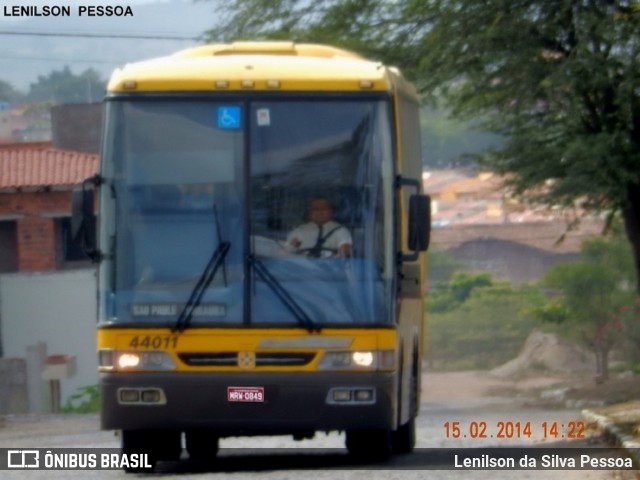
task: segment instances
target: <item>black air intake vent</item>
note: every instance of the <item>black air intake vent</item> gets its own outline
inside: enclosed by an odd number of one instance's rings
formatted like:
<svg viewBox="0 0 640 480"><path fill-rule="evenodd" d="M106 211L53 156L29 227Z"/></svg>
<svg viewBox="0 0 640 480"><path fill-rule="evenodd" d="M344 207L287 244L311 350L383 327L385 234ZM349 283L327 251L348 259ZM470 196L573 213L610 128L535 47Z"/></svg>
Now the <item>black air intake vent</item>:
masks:
<svg viewBox="0 0 640 480"><path fill-rule="evenodd" d="M288 353L271 352L267 353L257 353L255 356L255 367L280 367L303 366L309 364L315 356L315 353ZM213 366L222 367L227 367L238 366L238 353L234 352L225 352L223 353L183 353L179 354L180 360L189 366L200 367L209 367Z"/></svg>

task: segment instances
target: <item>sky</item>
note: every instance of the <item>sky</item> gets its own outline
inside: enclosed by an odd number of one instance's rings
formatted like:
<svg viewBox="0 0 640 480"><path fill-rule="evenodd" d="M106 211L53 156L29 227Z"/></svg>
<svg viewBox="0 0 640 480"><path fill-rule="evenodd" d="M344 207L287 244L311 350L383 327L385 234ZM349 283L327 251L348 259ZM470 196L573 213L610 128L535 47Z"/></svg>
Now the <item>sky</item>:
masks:
<svg viewBox="0 0 640 480"><path fill-rule="evenodd" d="M47 75L54 70L60 70L67 65L76 75L92 67L107 80L113 69L126 63L166 55L200 43L199 39L205 31L215 25L217 19L212 2L187 0L29 0L1 0L0 5L0 79L9 83L15 88L26 93L30 84L36 82L39 75ZM10 7L27 5L71 6L71 17L15 17ZM124 17L87 17L78 13L78 6L109 5L130 6L134 16ZM133 39L128 36L155 37L147 39ZM103 35L109 38L94 38L85 35Z"/></svg>

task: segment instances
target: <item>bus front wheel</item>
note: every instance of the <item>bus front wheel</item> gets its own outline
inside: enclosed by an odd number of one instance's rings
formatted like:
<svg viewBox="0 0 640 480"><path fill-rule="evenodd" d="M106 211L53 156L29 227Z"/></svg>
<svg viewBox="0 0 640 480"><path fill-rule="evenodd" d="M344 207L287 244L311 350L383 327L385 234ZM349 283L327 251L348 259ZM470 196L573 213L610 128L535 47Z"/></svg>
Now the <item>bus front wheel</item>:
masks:
<svg viewBox="0 0 640 480"><path fill-rule="evenodd" d="M209 463L216 457L219 447L219 439L214 433L206 430L194 430L185 432L186 444L186 448L191 461L199 464L204 463Z"/></svg>
<svg viewBox="0 0 640 480"><path fill-rule="evenodd" d="M351 430L346 432L346 446L350 454L359 460L385 461L390 457L391 451L391 433L389 429L376 429L374 430Z"/></svg>
<svg viewBox="0 0 640 480"><path fill-rule="evenodd" d="M419 407L419 384L418 384L416 368L417 361L414 360L414 366L411 380L410 415L410 419L404 424L399 426L392 434L391 440L393 453L400 454L404 454L411 453L414 449L416 441L416 417Z"/></svg>
<svg viewBox="0 0 640 480"><path fill-rule="evenodd" d="M128 456L132 454L146 454L146 466L132 467L125 467L124 469L127 473L150 472L154 470L158 460L175 460L179 459L181 451L180 432L170 431L142 430L122 430L122 452Z"/></svg>
<svg viewBox="0 0 640 480"><path fill-rule="evenodd" d="M415 417L412 417L408 422L403 425L399 426L397 430L392 433L392 440L391 440L393 452L397 454L405 454L410 453L414 450L416 438L416 432Z"/></svg>

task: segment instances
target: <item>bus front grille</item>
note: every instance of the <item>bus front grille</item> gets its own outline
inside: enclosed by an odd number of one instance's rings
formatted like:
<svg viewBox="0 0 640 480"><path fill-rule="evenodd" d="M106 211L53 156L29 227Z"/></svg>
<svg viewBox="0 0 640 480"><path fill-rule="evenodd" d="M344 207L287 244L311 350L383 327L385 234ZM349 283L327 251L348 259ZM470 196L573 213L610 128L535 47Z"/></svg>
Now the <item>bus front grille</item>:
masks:
<svg viewBox="0 0 640 480"><path fill-rule="evenodd" d="M181 361L190 366L197 367L229 367L241 365L245 361L241 352L226 352L222 353L182 353L178 355ZM281 367L304 366L310 363L315 356L315 353L276 353L270 352L268 353L255 353L255 367Z"/></svg>

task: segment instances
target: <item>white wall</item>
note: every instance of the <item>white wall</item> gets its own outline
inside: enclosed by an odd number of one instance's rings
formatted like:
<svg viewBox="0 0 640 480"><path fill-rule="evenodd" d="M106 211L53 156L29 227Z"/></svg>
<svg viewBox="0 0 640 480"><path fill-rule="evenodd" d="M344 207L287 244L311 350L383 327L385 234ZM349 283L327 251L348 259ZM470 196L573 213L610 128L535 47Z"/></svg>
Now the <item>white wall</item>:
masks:
<svg viewBox="0 0 640 480"><path fill-rule="evenodd" d="M76 356L77 373L72 377L61 381L62 405L66 403L68 397L75 392L77 387L98 384L96 345L96 272L92 269L62 272L42 273L17 273L0 275L0 317L2 337L3 357L26 357L27 347L43 342L47 343L47 355L63 354Z"/></svg>

